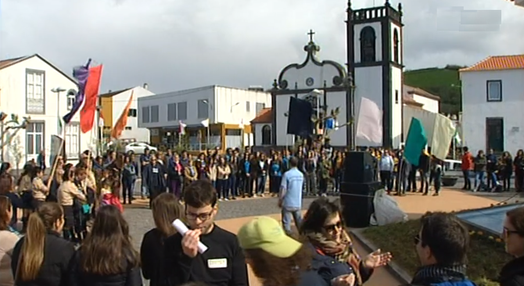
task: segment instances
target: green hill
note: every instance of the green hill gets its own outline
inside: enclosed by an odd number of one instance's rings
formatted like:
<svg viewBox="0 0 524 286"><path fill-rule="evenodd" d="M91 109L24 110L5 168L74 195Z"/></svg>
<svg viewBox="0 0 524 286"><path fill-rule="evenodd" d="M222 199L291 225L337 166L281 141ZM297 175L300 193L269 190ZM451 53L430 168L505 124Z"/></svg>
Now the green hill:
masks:
<svg viewBox="0 0 524 286"><path fill-rule="evenodd" d="M461 111L461 90L458 70L464 67L455 65L448 65L444 68L430 68L414 70L409 70L404 72L404 83L410 86L417 87L436 95L440 96L441 100L440 111L446 114L455 114Z"/></svg>

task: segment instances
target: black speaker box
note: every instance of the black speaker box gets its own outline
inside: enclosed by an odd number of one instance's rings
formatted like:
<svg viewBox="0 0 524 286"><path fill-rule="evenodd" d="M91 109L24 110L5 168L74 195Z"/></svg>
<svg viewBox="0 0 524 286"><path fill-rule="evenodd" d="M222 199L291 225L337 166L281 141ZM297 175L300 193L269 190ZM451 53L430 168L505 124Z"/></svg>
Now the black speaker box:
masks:
<svg viewBox="0 0 524 286"><path fill-rule="evenodd" d="M375 192L381 188L380 182L358 183L343 182L341 185L340 196L341 196L342 214L346 225L351 228L361 228L369 226L370 218L374 211L374 206L373 201L375 194Z"/></svg>
<svg viewBox="0 0 524 286"><path fill-rule="evenodd" d="M346 153L344 164L344 181L351 183L369 183L374 181L374 175L375 169L373 156L368 152L351 151Z"/></svg>

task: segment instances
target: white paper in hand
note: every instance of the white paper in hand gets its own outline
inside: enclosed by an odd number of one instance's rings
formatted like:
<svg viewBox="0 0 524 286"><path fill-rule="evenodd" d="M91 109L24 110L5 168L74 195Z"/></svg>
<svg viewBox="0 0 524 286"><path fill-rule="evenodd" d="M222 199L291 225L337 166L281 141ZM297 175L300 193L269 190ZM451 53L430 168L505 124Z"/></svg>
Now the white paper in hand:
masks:
<svg viewBox="0 0 524 286"><path fill-rule="evenodd" d="M189 229L187 227L181 220L177 219L176 220L172 222L172 224L175 228L183 237ZM207 252L208 247L201 242L199 240L198 245L198 250L200 254L203 254L206 250Z"/></svg>

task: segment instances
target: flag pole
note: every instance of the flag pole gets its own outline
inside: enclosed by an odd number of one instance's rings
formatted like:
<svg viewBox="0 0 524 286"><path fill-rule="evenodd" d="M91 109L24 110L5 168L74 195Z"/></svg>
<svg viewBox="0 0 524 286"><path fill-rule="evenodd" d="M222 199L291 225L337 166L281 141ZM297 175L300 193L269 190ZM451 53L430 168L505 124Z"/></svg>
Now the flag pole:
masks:
<svg viewBox="0 0 524 286"><path fill-rule="evenodd" d="M64 127L62 132L63 132L62 136L62 141L59 148L54 160L52 169L48 180L47 186L48 190L51 186L52 182L54 179L54 175L56 171L58 163L58 158L62 156L63 150L65 146L65 139L67 123L66 123Z"/></svg>
<svg viewBox="0 0 524 286"><path fill-rule="evenodd" d="M208 117L207 128L207 143L206 150L210 148L209 145L210 147L210 121Z"/></svg>

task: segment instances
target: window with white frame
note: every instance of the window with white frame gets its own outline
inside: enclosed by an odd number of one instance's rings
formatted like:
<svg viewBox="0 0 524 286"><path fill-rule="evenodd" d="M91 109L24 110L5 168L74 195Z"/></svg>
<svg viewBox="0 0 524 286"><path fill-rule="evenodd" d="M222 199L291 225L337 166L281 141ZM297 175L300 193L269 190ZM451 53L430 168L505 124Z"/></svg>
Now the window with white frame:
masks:
<svg viewBox="0 0 524 286"><path fill-rule="evenodd" d="M76 93L73 91L68 91L67 96L67 109L70 110L72 109L75 102Z"/></svg>
<svg viewBox="0 0 524 286"><path fill-rule="evenodd" d="M249 101L246 101L246 112L250 112L250 109L251 105Z"/></svg>
<svg viewBox="0 0 524 286"><path fill-rule="evenodd" d="M65 140L64 144L66 156L69 159L75 159L79 158L80 150L80 124L76 122L71 122L65 126Z"/></svg>
<svg viewBox="0 0 524 286"><path fill-rule="evenodd" d="M45 114L45 72L36 70L26 69L26 112L30 114Z"/></svg>
<svg viewBox="0 0 524 286"><path fill-rule="evenodd" d="M487 83L487 101L490 102L498 102L502 101L502 81L500 80L488 80Z"/></svg>
<svg viewBox="0 0 524 286"><path fill-rule="evenodd" d="M148 106L144 106L146 107L142 107L142 123L149 123L150 121L150 107Z"/></svg>
<svg viewBox="0 0 524 286"><path fill-rule="evenodd" d="M26 134L26 155L28 159L32 158L36 158L40 151L44 149L44 141L45 131L43 122L32 122L27 125L25 130Z"/></svg>

